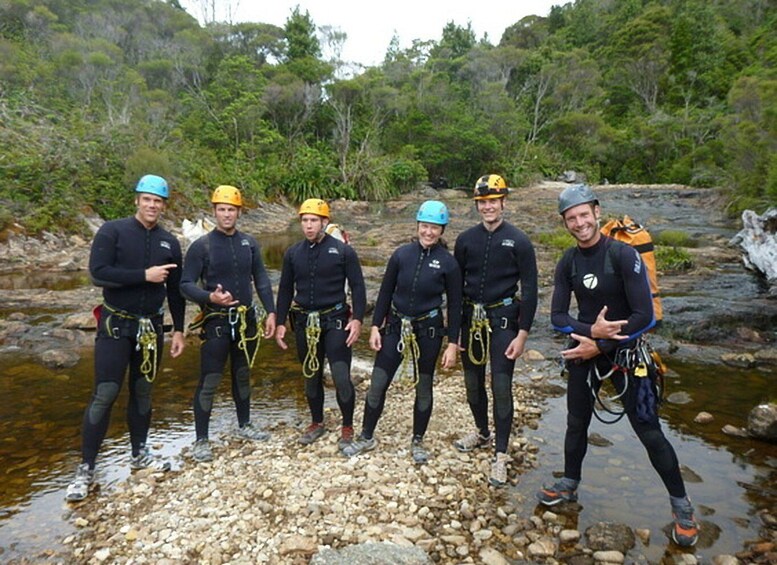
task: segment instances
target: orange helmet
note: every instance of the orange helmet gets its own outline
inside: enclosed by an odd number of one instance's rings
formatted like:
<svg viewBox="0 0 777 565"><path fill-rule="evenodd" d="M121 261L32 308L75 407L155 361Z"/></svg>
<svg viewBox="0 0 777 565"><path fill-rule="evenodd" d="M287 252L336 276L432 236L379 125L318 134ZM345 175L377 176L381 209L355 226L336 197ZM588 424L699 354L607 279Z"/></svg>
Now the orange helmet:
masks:
<svg viewBox="0 0 777 565"><path fill-rule="evenodd" d="M308 214L314 214L326 218L330 218L330 210L328 205L324 200L312 198L304 201L300 207L298 213L299 215Z"/></svg>
<svg viewBox="0 0 777 565"><path fill-rule="evenodd" d="M229 185L220 185L214 191L211 200L212 204L229 204L238 207L242 207L242 197L240 192L236 187Z"/></svg>
<svg viewBox="0 0 777 565"><path fill-rule="evenodd" d="M474 200L481 200L503 198L508 194L508 189L505 180L499 175L491 174L480 177L476 183L474 189Z"/></svg>

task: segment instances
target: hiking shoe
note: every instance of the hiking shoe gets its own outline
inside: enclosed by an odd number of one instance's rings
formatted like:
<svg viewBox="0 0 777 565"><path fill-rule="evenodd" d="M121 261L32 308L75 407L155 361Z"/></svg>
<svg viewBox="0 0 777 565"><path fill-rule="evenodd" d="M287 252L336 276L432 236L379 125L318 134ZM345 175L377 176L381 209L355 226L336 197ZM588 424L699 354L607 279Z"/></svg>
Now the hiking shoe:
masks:
<svg viewBox="0 0 777 565"><path fill-rule="evenodd" d="M576 490L568 487L563 482L559 481L550 487L544 486L537 492L537 499L543 504L547 506L552 506L562 502L577 502L577 497Z"/></svg>
<svg viewBox="0 0 777 565"><path fill-rule="evenodd" d="M267 441L270 437L270 433L263 431L256 427L255 428L250 421L237 429L235 435L240 438L251 441Z"/></svg>
<svg viewBox="0 0 777 565"><path fill-rule="evenodd" d="M338 442L338 447L341 451L353 442L354 434L354 430L352 426L343 426L341 429L341 436Z"/></svg>
<svg viewBox="0 0 777 565"><path fill-rule="evenodd" d="M493 463L492 464L491 474L489 478L489 483L495 487L499 487L504 486L507 482L507 464L509 460L509 456L505 453L497 452Z"/></svg>
<svg viewBox="0 0 777 565"><path fill-rule="evenodd" d="M488 437L483 437L476 432L473 432L453 442L454 447L461 452L470 452L477 448L484 448L490 446L494 436L492 432Z"/></svg>
<svg viewBox="0 0 777 565"><path fill-rule="evenodd" d="M311 444L321 437L326 433L326 429L322 423L312 423L307 427L306 431L302 434L298 440L299 443L303 445L307 445Z"/></svg>
<svg viewBox="0 0 777 565"><path fill-rule="evenodd" d="M192 455L196 462L209 462L213 460L213 452L209 440L206 438L196 440L192 448Z"/></svg>
<svg viewBox="0 0 777 565"><path fill-rule="evenodd" d="M411 445L411 454L413 461L416 465L422 465L427 463L429 458L429 453L425 447L424 447L422 438L413 438Z"/></svg>
<svg viewBox="0 0 777 565"><path fill-rule="evenodd" d="M130 464L131 469L136 470L147 469L164 472L171 470L171 463L152 454L147 447L142 447L137 455L131 457Z"/></svg>
<svg viewBox="0 0 777 565"><path fill-rule="evenodd" d="M377 445L377 441L374 437L369 439L359 436L358 438L351 442L351 444L345 447L342 452L345 456L350 457L355 456L367 451L373 450Z"/></svg>
<svg viewBox="0 0 777 565"><path fill-rule="evenodd" d="M81 463L77 468L75 475L74 480L68 485L65 498L68 501L78 501L83 500L88 496L90 486L94 479L94 470L89 468L88 463Z"/></svg>
<svg viewBox="0 0 777 565"><path fill-rule="evenodd" d="M689 503L685 506L681 507L673 507L673 515L674 521L671 536L674 542L681 547L690 547L695 545L698 539L699 533L699 526L694 516L694 507Z"/></svg>

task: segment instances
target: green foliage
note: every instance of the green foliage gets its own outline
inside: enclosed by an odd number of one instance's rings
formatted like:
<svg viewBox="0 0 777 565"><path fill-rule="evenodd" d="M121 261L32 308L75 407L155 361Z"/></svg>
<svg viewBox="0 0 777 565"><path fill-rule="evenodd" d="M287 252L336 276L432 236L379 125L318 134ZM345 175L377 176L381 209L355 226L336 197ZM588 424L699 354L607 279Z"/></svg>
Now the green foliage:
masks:
<svg viewBox="0 0 777 565"><path fill-rule="evenodd" d="M653 240L656 245L675 247L694 248L698 246L698 243L691 235L684 231L667 229L653 235Z"/></svg>
<svg viewBox="0 0 777 565"><path fill-rule="evenodd" d="M694 265L692 258L688 252L684 248L661 246L656 246L655 251L657 269L660 271L686 271L692 269Z"/></svg>
<svg viewBox="0 0 777 565"><path fill-rule="evenodd" d="M555 252L556 256L560 257L564 250L568 249L576 244L574 237L564 228L559 228L551 232L543 232L536 235L534 240L539 244L548 247Z"/></svg>
<svg viewBox="0 0 777 565"><path fill-rule="evenodd" d="M84 209L111 218L132 212L132 188L140 175L153 171L169 178L174 188L171 215L196 213L215 184L237 184L249 200L284 196L297 201L309 196L385 199L438 176L467 187L484 171L503 171L513 187L556 176L567 168L583 172L591 181L669 183L727 187L731 211L777 205L777 14L772 3L763 0L667 2L579 0L552 7L548 17L528 16L517 22L501 22L480 39L470 25L445 24L439 41L416 40L404 51L393 40L383 64L348 77L336 54L325 61L320 38L335 52L343 34L318 28L308 12L296 7L282 27L260 22L199 24L175 2L139 0L114 1L6 0L0 8L0 200L33 230L76 229ZM491 45L490 37L502 37L498 46Z"/></svg>

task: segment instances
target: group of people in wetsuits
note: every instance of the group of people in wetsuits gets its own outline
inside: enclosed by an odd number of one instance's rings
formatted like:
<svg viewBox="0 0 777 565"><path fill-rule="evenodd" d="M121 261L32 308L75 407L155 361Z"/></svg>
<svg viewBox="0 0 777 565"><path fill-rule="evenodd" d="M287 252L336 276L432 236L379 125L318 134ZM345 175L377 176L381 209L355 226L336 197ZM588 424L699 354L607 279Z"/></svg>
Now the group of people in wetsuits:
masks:
<svg viewBox="0 0 777 565"><path fill-rule="evenodd" d="M164 342L162 318L165 298L173 321L170 355L176 358L183 351L185 299L200 305L191 327L200 333L200 375L193 401L196 437L191 452L195 462L210 462L214 457L208 434L210 415L226 363L230 361L231 389L237 413L236 435L246 440L266 441L270 434L250 422L251 372L260 337L272 338L286 350L287 321L294 335L312 421L297 440L309 445L328 433L324 421L324 362L328 362L342 418L338 443L343 456L353 457L377 447L375 434L390 384L399 378L415 387L410 453L414 464L426 464L431 456L423 441L432 414L434 372L442 350L441 367L453 368L461 352L467 400L475 423L473 431L452 442L461 452L493 447L494 455L488 482L495 487L507 485L508 447L513 418L513 375L516 360L523 354L538 305L536 252L526 234L503 219L508 187L502 176L491 173L476 180L473 197L481 221L457 235L452 254L442 237L451 217L444 202L426 200L417 211L415 237L390 256L375 304L368 340L376 354L358 436L353 430L356 393L351 378L352 347L361 334L366 307L366 289L358 256L354 248L326 232L331 220L327 202L309 198L298 208L303 239L285 251L276 304L257 240L236 228L244 202L238 188L226 185L216 188L211 197L216 228L191 244L184 259L178 240L158 224L170 193L164 178L147 174L136 185L136 215L105 223L94 236L88 269L95 285L102 287L104 303L94 311L97 318L94 389L82 424L82 459L65 497L72 502L87 498L94 477L95 461L126 373L129 377L128 423L132 447L131 468L167 470L170 466L146 447L151 414L151 387L159 365ZM589 375L609 373L619 352L630 350L654 324L651 292L639 252L600 233L600 203L588 185L571 185L559 194L559 215L576 242L556 266L551 312L553 328L570 336L570 346L562 352L569 375L564 477L536 495L545 506L576 501L587 444L587 430L594 412L593 393L601 383ZM674 519L672 538L681 546L694 545L698 537L698 525L680 473L676 453L662 432L657 413L638 412L633 395L624 398L624 411L669 493ZM613 385L624 392L630 375L624 370L613 372ZM489 425L488 382L492 393L493 431ZM572 294L576 297L578 314L569 313Z"/></svg>

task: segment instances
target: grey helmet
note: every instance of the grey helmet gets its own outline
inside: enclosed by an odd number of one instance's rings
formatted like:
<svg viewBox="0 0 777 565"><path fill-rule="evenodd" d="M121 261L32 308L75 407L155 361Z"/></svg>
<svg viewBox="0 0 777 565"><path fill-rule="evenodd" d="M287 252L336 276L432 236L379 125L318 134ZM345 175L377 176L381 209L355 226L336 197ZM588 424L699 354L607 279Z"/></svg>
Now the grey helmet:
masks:
<svg viewBox="0 0 777 565"><path fill-rule="evenodd" d="M560 193L558 201L558 208L559 214L563 215L565 211L580 204L591 203L599 206L599 201L590 187L586 184L575 184L566 188Z"/></svg>

